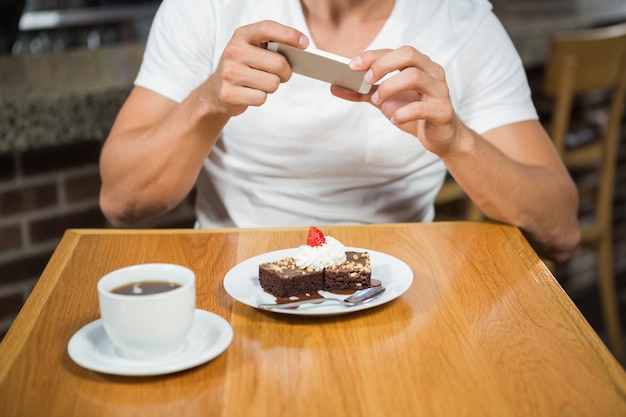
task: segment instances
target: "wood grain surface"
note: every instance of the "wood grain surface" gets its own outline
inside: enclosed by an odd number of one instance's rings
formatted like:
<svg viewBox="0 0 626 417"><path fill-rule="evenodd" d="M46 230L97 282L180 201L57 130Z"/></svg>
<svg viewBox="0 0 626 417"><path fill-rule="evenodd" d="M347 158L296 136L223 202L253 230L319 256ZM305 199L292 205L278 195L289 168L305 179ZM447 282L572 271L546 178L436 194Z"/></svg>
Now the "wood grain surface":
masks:
<svg viewBox="0 0 626 417"><path fill-rule="evenodd" d="M626 374L515 227L484 223L435 223L332 227L321 228L348 246L357 246L390 254L409 264L415 277L411 288L398 299L376 308L343 316L320 318L290 316L257 310L233 300L223 288L223 277L232 267L253 256L273 250L295 247L305 242L307 228L200 230L68 230L16 321L0 345L0 416L307 416L626 416ZM123 377L96 373L76 365L67 354L68 339L83 326L99 318L96 283L101 276L118 267L147 262L169 262L187 266L197 273L197 306L228 319L234 330L233 342L223 354L201 366L174 374L151 377Z"/></svg>

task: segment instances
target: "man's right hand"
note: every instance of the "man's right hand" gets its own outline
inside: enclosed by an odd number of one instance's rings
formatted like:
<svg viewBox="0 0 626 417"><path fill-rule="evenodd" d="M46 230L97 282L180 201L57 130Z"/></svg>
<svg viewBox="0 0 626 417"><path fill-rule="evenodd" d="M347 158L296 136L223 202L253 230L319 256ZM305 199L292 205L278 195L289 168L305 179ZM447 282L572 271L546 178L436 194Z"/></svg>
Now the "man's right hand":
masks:
<svg viewBox="0 0 626 417"><path fill-rule="evenodd" d="M260 106L266 101L267 95L276 91L281 83L288 81L292 74L289 64L283 55L265 49L268 41L275 41L303 49L308 46L309 40L304 34L293 28L285 26L273 21L263 21L238 28L224 50L216 70L200 88L203 96L208 100L214 112L223 116L230 117L238 115L245 111L248 106Z"/></svg>

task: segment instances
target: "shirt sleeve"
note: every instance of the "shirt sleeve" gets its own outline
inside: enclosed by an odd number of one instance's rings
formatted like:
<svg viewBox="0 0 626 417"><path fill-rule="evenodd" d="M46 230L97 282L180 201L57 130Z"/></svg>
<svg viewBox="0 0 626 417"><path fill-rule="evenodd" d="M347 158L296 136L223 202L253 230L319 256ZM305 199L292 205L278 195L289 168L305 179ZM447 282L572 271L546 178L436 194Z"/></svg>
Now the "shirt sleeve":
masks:
<svg viewBox="0 0 626 417"><path fill-rule="evenodd" d="M538 119L537 113L533 103L524 67L519 55L502 25L493 14L489 13L451 63L452 83L451 93L455 109L463 122L480 134L498 127L517 122Z"/></svg>
<svg viewBox="0 0 626 417"><path fill-rule="evenodd" d="M211 1L179 0L164 0L159 7L152 24L141 66L134 85L149 89L175 101L180 102L186 98L192 90L198 86L209 76L214 52L214 36L212 32L215 27Z"/></svg>

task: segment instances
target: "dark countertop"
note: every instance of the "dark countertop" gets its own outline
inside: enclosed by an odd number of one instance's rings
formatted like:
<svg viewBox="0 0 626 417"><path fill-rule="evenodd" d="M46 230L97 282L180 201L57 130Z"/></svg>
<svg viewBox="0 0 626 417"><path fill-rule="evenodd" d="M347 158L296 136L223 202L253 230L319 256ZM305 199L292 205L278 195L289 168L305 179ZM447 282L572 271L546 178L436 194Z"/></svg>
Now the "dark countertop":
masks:
<svg viewBox="0 0 626 417"><path fill-rule="evenodd" d="M105 140L116 115L129 92L141 61L145 43L136 43L90 50L78 50L29 56L0 56L0 153L26 150L48 145L68 143L81 140Z"/></svg>
<svg viewBox="0 0 626 417"><path fill-rule="evenodd" d="M91 50L78 50L29 56L0 56L0 154L84 140L105 140L116 115L130 90L140 64L145 44L140 42ZM626 20L626 0L527 0L518 1L494 2L494 11L509 33L525 64L529 67L541 64L547 55L550 36L557 31L577 29Z"/></svg>

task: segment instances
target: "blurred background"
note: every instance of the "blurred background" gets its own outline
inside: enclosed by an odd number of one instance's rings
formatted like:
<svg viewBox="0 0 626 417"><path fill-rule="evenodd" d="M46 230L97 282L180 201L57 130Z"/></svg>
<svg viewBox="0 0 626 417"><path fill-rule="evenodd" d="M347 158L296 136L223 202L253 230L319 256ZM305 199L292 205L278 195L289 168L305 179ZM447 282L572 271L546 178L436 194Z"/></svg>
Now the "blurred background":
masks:
<svg viewBox="0 0 626 417"><path fill-rule="evenodd" d="M3 29L0 44L2 52L16 55L33 54L80 48L94 48L145 39L159 1L151 0L0 0L0 25Z"/></svg>
<svg viewBox="0 0 626 417"><path fill-rule="evenodd" d="M138 68L151 22L160 1L152 0L0 0L0 340L6 332L25 301L66 229L110 227L98 208L99 177L97 164L101 146L121 105L129 92ZM542 122L548 124L552 117L553 102L543 94L544 71L553 36L559 32L600 27L626 22L626 0L493 0L494 11L508 31L524 62ZM604 338L605 333L598 294L597 253L582 246L568 263L551 266L555 276L598 333ZM619 134L613 202L613 264L622 325L626 316L626 127ZM593 141L600 129L594 122L611 99L607 94L598 94L577 104L577 127L569 133L568 141L575 146ZM483 220L461 192L451 192L437 200L438 220ZM193 227L193 194L174 211L141 227ZM575 180L595 184L600 178L593 171L572 172ZM593 211L581 205L581 217ZM622 117L621 126L626 126L626 118Z"/></svg>

